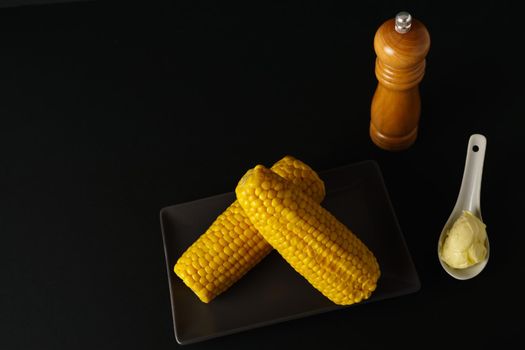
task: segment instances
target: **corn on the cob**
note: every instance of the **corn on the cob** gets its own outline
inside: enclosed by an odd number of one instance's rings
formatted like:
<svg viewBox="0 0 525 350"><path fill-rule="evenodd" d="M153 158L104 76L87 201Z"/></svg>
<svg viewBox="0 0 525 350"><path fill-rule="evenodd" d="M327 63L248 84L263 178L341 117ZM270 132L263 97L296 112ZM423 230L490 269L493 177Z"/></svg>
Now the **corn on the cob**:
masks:
<svg viewBox="0 0 525 350"><path fill-rule="evenodd" d="M284 258L288 263L317 289L336 304L345 305L356 303L368 298L375 289L380 273L379 266L373 254L350 230L316 202L300 191L292 184L262 166L259 165L247 173L240 181L236 189L237 199L246 214L259 232ZM269 193L274 193L272 200L268 199Z"/></svg>
<svg viewBox="0 0 525 350"><path fill-rule="evenodd" d="M264 258L269 252L273 249L256 230L236 200L216 220L204 234L187 249L177 262L174 268L175 273L191 288L201 301L207 303L227 289ZM272 170L284 178L291 181L308 196L317 202L321 202L325 194L324 183L310 167L298 160L290 156L286 156L273 166ZM270 201L276 196L275 192L265 191L264 199Z"/></svg>

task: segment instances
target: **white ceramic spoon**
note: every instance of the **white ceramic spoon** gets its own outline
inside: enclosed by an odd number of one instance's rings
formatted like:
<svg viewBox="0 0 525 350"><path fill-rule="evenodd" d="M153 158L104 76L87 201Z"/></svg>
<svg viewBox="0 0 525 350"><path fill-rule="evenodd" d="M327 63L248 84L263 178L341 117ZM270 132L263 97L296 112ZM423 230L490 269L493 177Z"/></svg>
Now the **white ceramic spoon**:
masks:
<svg viewBox="0 0 525 350"><path fill-rule="evenodd" d="M482 261L469 267L460 269L452 268L441 259L440 253L446 233L457 218L462 214L463 210L469 211L482 221L480 206L480 195L482 175L486 146L486 139L483 135L477 134L473 134L469 140L465 165L460 191L454 208L449 218L442 231L438 241L438 258L442 266L447 273L458 280L464 280L472 278L478 275L485 267L488 261L490 252L490 247L488 237L486 244L487 251L486 258Z"/></svg>

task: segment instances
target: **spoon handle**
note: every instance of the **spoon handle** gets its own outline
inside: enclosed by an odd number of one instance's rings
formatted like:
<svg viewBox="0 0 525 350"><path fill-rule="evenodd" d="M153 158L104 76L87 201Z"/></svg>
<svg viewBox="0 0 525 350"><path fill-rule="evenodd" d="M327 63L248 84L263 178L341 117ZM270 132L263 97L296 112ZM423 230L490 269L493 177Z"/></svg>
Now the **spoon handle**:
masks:
<svg viewBox="0 0 525 350"><path fill-rule="evenodd" d="M468 210L481 219L480 200L480 196L482 175L486 146L486 137L480 134L472 134L469 140L465 165L461 187L456 204L455 210Z"/></svg>

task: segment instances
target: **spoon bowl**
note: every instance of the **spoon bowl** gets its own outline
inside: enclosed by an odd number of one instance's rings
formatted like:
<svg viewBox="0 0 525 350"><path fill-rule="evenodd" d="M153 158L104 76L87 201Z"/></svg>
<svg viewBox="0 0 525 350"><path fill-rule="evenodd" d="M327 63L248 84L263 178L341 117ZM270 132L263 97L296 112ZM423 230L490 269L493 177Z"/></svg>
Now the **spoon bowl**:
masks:
<svg viewBox="0 0 525 350"><path fill-rule="evenodd" d="M448 231L464 210L471 212L471 213L482 221L480 205L480 196L482 173L486 147L486 139L483 135L477 134L473 134L469 140L465 165L460 191L454 208L440 235L438 242L438 258L444 270L451 276L459 280L466 280L476 276L486 267L490 253L490 248L488 236L487 235L486 244L487 253L484 260L469 267L460 269L449 266L446 262L442 260L440 253Z"/></svg>

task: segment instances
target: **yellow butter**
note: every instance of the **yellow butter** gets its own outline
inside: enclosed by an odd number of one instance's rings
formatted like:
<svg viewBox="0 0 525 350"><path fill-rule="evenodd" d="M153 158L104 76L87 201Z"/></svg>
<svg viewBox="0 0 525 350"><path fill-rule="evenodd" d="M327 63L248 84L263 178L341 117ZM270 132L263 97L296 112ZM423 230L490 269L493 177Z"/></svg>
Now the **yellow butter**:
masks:
<svg viewBox="0 0 525 350"><path fill-rule="evenodd" d="M487 238L486 225L478 218L469 211L463 211L462 215L454 222L446 237L440 253L441 259L447 263L451 267L460 269L471 266L484 260L487 254L486 243Z"/></svg>

